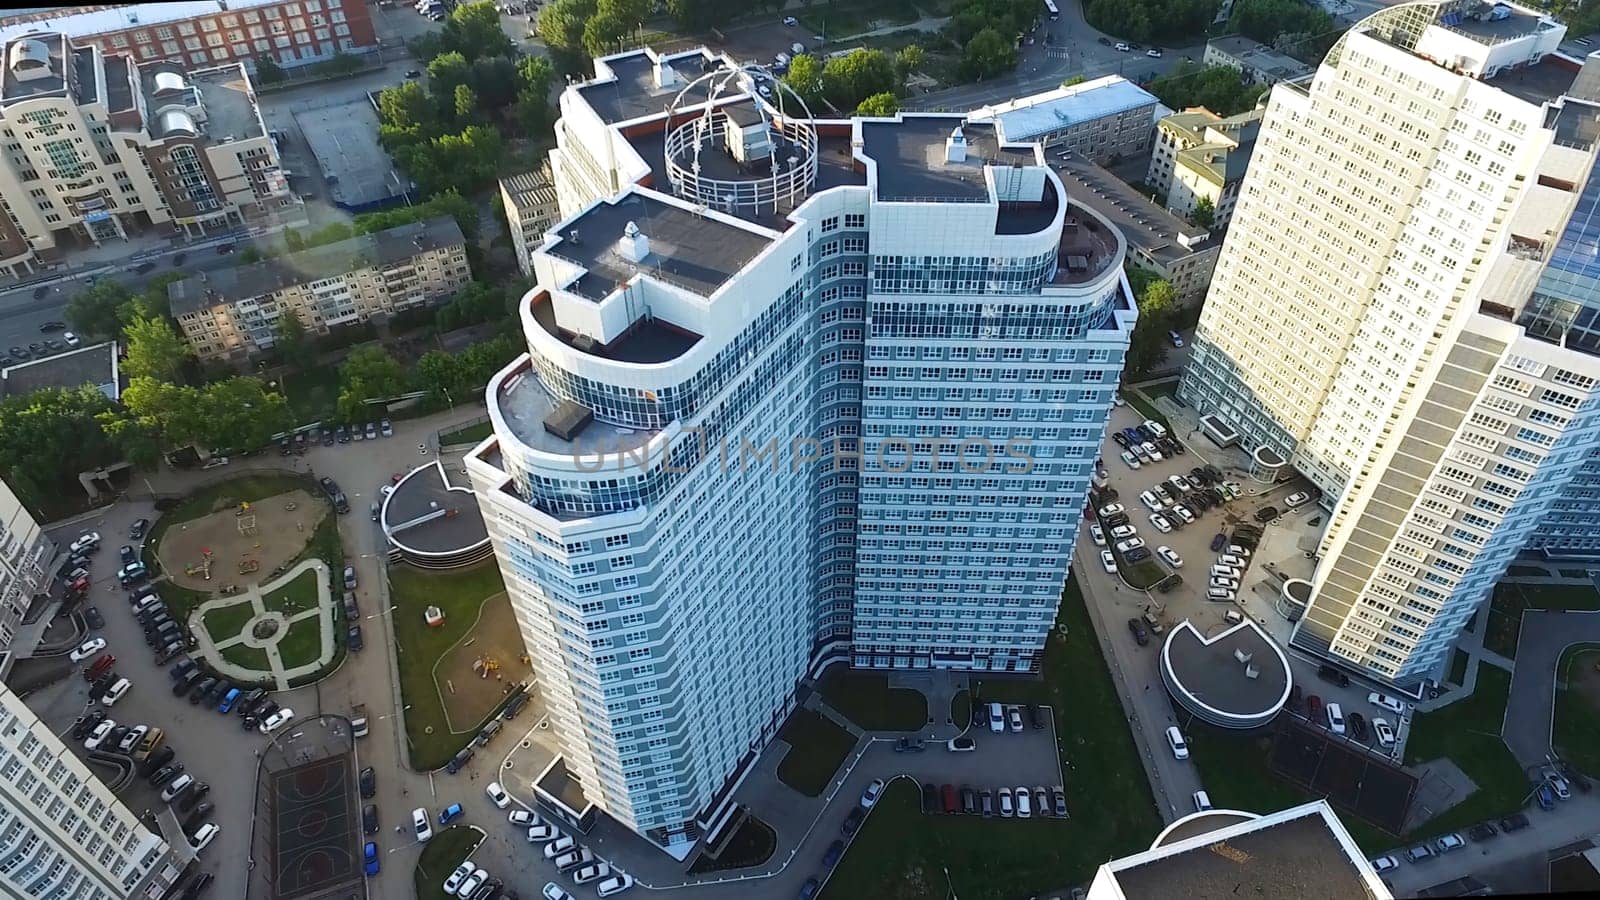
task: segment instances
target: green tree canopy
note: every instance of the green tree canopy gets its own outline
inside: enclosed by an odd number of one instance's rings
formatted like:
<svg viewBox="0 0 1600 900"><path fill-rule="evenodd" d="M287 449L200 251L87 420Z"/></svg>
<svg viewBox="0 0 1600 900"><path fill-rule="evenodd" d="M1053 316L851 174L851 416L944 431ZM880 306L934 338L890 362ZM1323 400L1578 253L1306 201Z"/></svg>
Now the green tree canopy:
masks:
<svg viewBox="0 0 1600 900"><path fill-rule="evenodd" d="M1208 198L1202 197L1197 199L1191 218L1195 224L1203 228L1210 229L1214 220L1215 212L1214 203Z"/></svg>
<svg viewBox="0 0 1600 900"><path fill-rule="evenodd" d="M788 70L782 77L783 82L801 98L811 109L813 113L820 115L823 109L824 95L824 68L822 63L813 55L801 55L793 59Z"/></svg>
<svg viewBox="0 0 1600 900"><path fill-rule="evenodd" d="M994 27L988 27L976 33L965 47L960 63L961 73L970 80L977 80L1009 71L1016 67L1016 50L1013 42L1005 37Z"/></svg>
<svg viewBox="0 0 1600 900"><path fill-rule="evenodd" d="M124 333L127 344L126 358L120 367L130 378L147 377L165 381L173 381L190 353L188 346L165 318L138 318L127 325Z"/></svg>
<svg viewBox="0 0 1600 900"><path fill-rule="evenodd" d="M257 57L255 62L256 78L260 83L269 85L279 83L285 80L287 76L283 69L270 54L262 53Z"/></svg>
<svg viewBox="0 0 1600 900"><path fill-rule="evenodd" d="M55 498L77 492L76 474L118 461L122 450L101 424L101 416L114 417L120 415L111 400L95 388L87 387L76 390L48 389L0 399L0 476L34 510Z"/></svg>
<svg viewBox="0 0 1600 900"><path fill-rule="evenodd" d="M1220 115L1228 116L1254 108L1259 97L1268 89L1245 82L1238 71L1224 66L1201 67L1186 61L1180 63L1174 72L1150 83L1149 90L1168 106L1175 109L1203 106Z"/></svg>
<svg viewBox="0 0 1600 900"><path fill-rule="evenodd" d="M1332 17L1318 6L1294 0L1235 0L1230 12L1228 22L1228 29L1272 47L1280 35L1290 33L1315 36L1324 35L1334 30Z"/></svg>
<svg viewBox="0 0 1600 900"><path fill-rule="evenodd" d="M1125 364L1127 382L1136 380L1151 372L1167 355L1166 335L1176 314L1176 295L1170 283L1141 270L1129 269L1128 273L1130 285L1134 289L1139 316L1132 334Z"/></svg>
<svg viewBox="0 0 1600 900"><path fill-rule="evenodd" d="M856 110L856 115L883 117L892 116L899 110L899 101L892 92L881 92L869 96L862 100Z"/></svg>
<svg viewBox="0 0 1600 900"><path fill-rule="evenodd" d="M883 51L875 49L858 49L845 56L832 59L825 64L822 74L823 89L829 100L839 109L852 109L865 98L875 94L893 93L898 83L893 62Z"/></svg>
<svg viewBox="0 0 1600 900"><path fill-rule="evenodd" d="M464 122L469 122L473 120L478 109L479 101L476 93L468 84L461 84L456 86L454 94L454 113L457 119Z"/></svg>
<svg viewBox="0 0 1600 900"><path fill-rule="evenodd" d="M540 10L537 25L538 35L545 44L554 50L580 56L584 53L584 37L586 24L597 12L597 0L553 0Z"/></svg>
<svg viewBox="0 0 1600 900"><path fill-rule="evenodd" d="M301 370L315 361L316 351L303 322L293 310L285 310L280 315L274 326L274 346L286 364Z"/></svg>
<svg viewBox="0 0 1600 900"><path fill-rule="evenodd" d="M81 334L111 339L119 335L124 324L120 316L120 309L133 298L133 293L122 283L103 278L95 284L83 289L69 301L65 312L66 320Z"/></svg>
<svg viewBox="0 0 1600 900"><path fill-rule="evenodd" d="M463 53L470 61L482 57L515 56L515 45L502 29L499 13L492 0L476 0L456 6L446 21L440 35L444 50Z"/></svg>
<svg viewBox="0 0 1600 900"><path fill-rule="evenodd" d="M1174 43L1188 43L1198 35L1204 35L1218 11L1221 0L1083 0L1083 10L1086 21L1097 30L1119 37L1137 41L1155 41L1164 40Z"/></svg>
<svg viewBox="0 0 1600 900"><path fill-rule="evenodd" d="M407 375L405 370L381 345L370 344L354 349L340 367L340 392L338 403L340 416L347 421L364 421L368 407L365 401L372 399L384 400L404 392L407 388Z"/></svg>
<svg viewBox="0 0 1600 900"><path fill-rule="evenodd" d="M450 51L434 58L428 65L429 91L433 96L444 98L453 98L456 88L469 83L471 76L471 68L465 55L458 51Z"/></svg>

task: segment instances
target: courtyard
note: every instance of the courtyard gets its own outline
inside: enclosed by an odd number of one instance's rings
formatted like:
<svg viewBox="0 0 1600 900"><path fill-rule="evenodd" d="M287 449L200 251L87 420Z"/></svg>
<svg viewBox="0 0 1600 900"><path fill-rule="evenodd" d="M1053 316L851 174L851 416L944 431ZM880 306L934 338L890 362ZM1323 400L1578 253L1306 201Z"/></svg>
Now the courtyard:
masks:
<svg viewBox="0 0 1600 900"><path fill-rule="evenodd" d="M337 624L339 610L328 587L330 570L321 560L309 559L296 564L289 572L261 586L251 585L240 593L215 597L202 603L191 616L190 627L200 644L198 654L209 660L212 668L231 680L267 684L280 691L320 678L336 659L339 647Z"/></svg>

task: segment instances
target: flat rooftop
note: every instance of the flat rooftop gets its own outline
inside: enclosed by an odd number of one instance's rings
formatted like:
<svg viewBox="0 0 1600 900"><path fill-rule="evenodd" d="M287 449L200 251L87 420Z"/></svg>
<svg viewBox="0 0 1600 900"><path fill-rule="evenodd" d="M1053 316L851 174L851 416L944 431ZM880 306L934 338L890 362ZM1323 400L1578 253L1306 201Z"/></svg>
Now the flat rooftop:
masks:
<svg viewBox="0 0 1600 900"><path fill-rule="evenodd" d="M1486 79L1486 83L1529 103L1541 104L1566 94L1576 80L1577 72L1570 64L1565 64L1553 54L1533 65L1504 69L1492 78Z"/></svg>
<svg viewBox="0 0 1600 900"><path fill-rule="evenodd" d="M556 193L547 168L534 171L520 173L500 180L500 185L503 193L518 210L522 210L553 205L556 200Z"/></svg>
<svg viewBox="0 0 1600 900"><path fill-rule="evenodd" d="M1538 13L1503 3L1463 1L1455 11L1445 12L1439 18L1437 25L1493 44L1505 42L1536 33L1550 27ZM1493 7L1503 9L1510 13L1505 18L1480 20L1467 17Z"/></svg>
<svg viewBox="0 0 1600 900"><path fill-rule="evenodd" d="M530 367L507 379L495 399L502 415L513 434L521 443L537 451L558 455L581 455L588 460L596 453L633 450L646 444L657 432L616 426L594 418L569 442L545 430L544 423L562 401L547 390Z"/></svg>
<svg viewBox="0 0 1600 900"><path fill-rule="evenodd" d="M1001 132L1008 142L1031 140L1066 127L1120 114L1130 110L1148 107L1153 111L1160 102L1155 96L1120 76L1110 75L1089 81L987 107L974 113L974 117L993 116L1000 124Z"/></svg>
<svg viewBox="0 0 1600 900"><path fill-rule="evenodd" d="M625 56L604 60L616 77L615 81L593 82L576 88L605 124L613 124L663 113L689 82L723 65L721 60L703 55L699 51L667 60L667 64L676 75L676 82L668 87L657 87L655 63L641 50ZM708 97L703 85L684 98L684 105L706 102Z"/></svg>
<svg viewBox="0 0 1600 900"><path fill-rule="evenodd" d="M1122 895L1131 898L1191 898L1293 897L1299 900L1349 900L1390 895L1376 893L1358 861L1353 859L1322 813L1332 816L1325 803L1319 802L1214 830L1194 839L1109 864Z"/></svg>
<svg viewBox="0 0 1600 900"><path fill-rule="evenodd" d="M866 122L861 125L865 155L877 163L877 199L881 201L910 200L986 201L990 195L984 175L985 165L1038 165L1034 149L1001 149L993 124L968 123L962 116L930 116L908 115L900 122ZM968 145L964 162L947 162L946 142L959 129Z"/></svg>
<svg viewBox="0 0 1600 900"><path fill-rule="evenodd" d="M321 175L335 202L352 208L402 195L410 186L378 141L379 124L378 113L366 96L334 106L294 111L293 117L311 150Z"/></svg>
<svg viewBox="0 0 1600 900"><path fill-rule="evenodd" d="M474 494L466 484L452 484L443 465L437 460L407 473L383 504L381 522L385 533L394 543L419 552L446 554L466 550L487 540L486 526Z"/></svg>
<svg viewBox="0 0 1600 900"><path fill-rule="evenodd" d="M58 33L44 33L8 39L3 48L3 58L0 62L0 103L10 103L50 94L65 94L68 84L68 68L76 63L68 59L71 54L66 37ZM30 77L19 77L19 71ZM90 99L94 95L90 87Z"/></svg>
<svg viewBox="0 0 1600 900"><path fill-rule="evenodd" d="M1187 620L1174 627L1163 648L1163 662L1178 687L1200 702L1227 715L1246 719L1271 714L1282 704L1292 676L1281 651L1253 621L1247 620L1213 636L1205 637ZM1246 677L1246 665L1236 659L1236 652L1249 654L1250 664L1259 672L1255 678Z"/></svg>
<svg viewBox="0 0 1600 900"><path fill-rule="evenodd" d="M1059 247L1058 269L1052 284L1078 284L1094 279L1116 261L1118 244L1115 235L1105 228L1090 209L1079 203L1071 202L1064 217Z"/></svg>
<svg viewBox="0 0 1600 900"><path fill-rule="evenodd" d="M646 194L632 191L616 201L599 203L563 225L560 237L545 250L588 270L567 290L598 302L636 274L644 271L673 285L708 298L770 244L768 237ZM635 224L649 241L650 254L637 264L620 254L619 243L629 222Z"/></svg>
<svg viewBox="0 0 1600 900"><path fill-rule="evenodd" d="M133 76L130 58L119 55L111 55L104 58L104 63L108 110L115 112L134 108Z"/></svg>
<svg viewBox="0 0 1600 900"><path fill-rule="evenodd" d="M116 342L105 342L22 363L0 370L0 396L19 396L50 388L74 390L87 385L98 388L114 401L120 394Z"/></svg>
<svg viewBox="0 0 1600 900"><path fill-rule="evenodd" d="M213 144L263 137L265 130L242 66L232 65L183 73L184 80L198 89L207 117L205 128L208 137ZM153 98L153 72L146 67L140 68L148 108L154 110L159 105Z"/></svg>
<svg viewBox="0 0 1600 900"><path fill-rule="evenodd" d="M573 348L597 357L623 362L650 364L667 362L681 356L697 343L701 336L654 318L641 318L621 336L609 344L604 345L580 339L572 333L563 331L557 323L553 305L547 300L535 300L532 310L535 320L547 333Z"/></svg>
<svg viewBox="0 0 1600 900"><path fill-rule="evenodd" d="M1570 99L1559 107L1552 107L1547 112L1546 125L1554 130L1556 141L1561 144L1589 149L1600 139L1600 105L1592 103Z"/></svg>
<svg viewBox="0 0 1600 900"><path fill-rule="evenodd" d="M1120 230L1129 244L1164 262L1172 262L1213 246L1209 239L1190 248L1179 243L1178 234L1204 231L1181 220L1105 169L1077 154L1066 161L1053 156L1050 161L1073 201L1086 205L1102 215Z"/></svg>

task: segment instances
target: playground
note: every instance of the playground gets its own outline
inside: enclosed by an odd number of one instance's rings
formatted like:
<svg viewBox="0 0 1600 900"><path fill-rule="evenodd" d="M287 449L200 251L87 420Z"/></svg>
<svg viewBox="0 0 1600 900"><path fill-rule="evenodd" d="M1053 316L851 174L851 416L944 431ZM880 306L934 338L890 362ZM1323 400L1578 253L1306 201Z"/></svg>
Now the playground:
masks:
<svg viewBox="0 0 1600 900"><path fill-rule="evenodd" d="M245 586L270 580L304 551L322 519L330 512L326 501L299 488L250 502L218 500L218 510L165 528L156 551L162 571L178 586L211 594L234 594Z"/></svg>
<svg viewBox="0 0 1600 900"><path fill-rule="evenodd" d="M446 718L452 731L460 732L475 729L504 698L505 690L531 677L531 667L523 661L526 650L507 596L500 592L484 602L476 625L466 637L443 655L434 672L435 681L443 698Z"/></svg>

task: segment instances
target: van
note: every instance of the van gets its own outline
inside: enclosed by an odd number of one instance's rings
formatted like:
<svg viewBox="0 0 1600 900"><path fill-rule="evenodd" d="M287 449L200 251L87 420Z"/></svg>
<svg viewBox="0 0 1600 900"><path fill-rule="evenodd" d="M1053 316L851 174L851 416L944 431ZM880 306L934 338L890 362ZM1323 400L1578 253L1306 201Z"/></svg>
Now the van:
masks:
<svg viewBox="0 0 1600 900"><path fill-rule="evenodd" d="M1189 758L1189 751L1186 743L1178 727L1174 725L1167 728L1165 734L1169 746L1175 758L1179 760L1183 760Z"/></svg>

